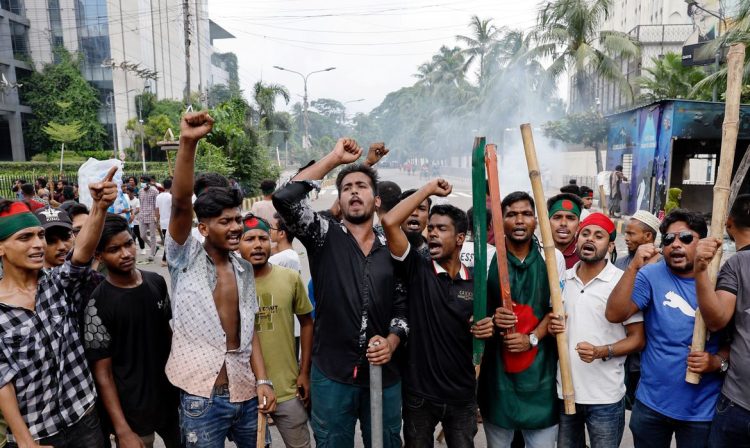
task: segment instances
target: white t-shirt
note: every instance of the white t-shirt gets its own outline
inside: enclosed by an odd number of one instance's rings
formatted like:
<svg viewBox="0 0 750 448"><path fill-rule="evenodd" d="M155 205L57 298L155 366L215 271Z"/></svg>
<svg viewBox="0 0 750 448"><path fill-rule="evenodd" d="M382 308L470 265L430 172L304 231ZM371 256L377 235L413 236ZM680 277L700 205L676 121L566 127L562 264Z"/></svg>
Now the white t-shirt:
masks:
<svg viewBox="0 0 750 448"><path fill-rule="evenodd" d="M473 268L475 263L474 256L474 241L465 241L461 249L460 256L460 260L462 264L469 268ZM492 260L496 253L496 249L493 245L487 244L487 269L488 271Z"/></svg>
<svg viewBox="0 0 750 448"><path fill-rule="evenodd" d="M640 311L624 322L616 324L609 322L604 315L608 298L624 272L608 262L604 269L585 286L575 273L580 262L565 272L563 294L564 307L568 317L566 327L568 339L570 361L576 404L613 404L622 399L626 393L624 364L627 356L620 356L604 361L598 358L591 363L582 361L575 349L577 343L586 341L595 346L604 346L618 342L626 337L625 325L643 321L643 316ZM558 366L557 379L558 398L562 398L562 392L560 374Z"/></svg>
<svg viewBox="0 0 750 448"><path fill-rule="evenodd" d="M135 196L131 199L129 199L129 201L131 208L131 213L137 213L135 215L133 220L132 225L139 225L139 213L135 212L137 211L139 212L140 206L140 202L139 197Z"/></svg>
<svg viewBox="0 0 750 448"><path fill-rule="evenodd" d="M171 217L172 195L170 192L162 192L157 195L156 200L156 207L159 212L159 223L162 230L167 229Z"/></svg>
<svg viewBox="0 0 750 448"><path fill-rule="evenodd" d="M250 211L255 215L261 217L271 224L273 221L273 217L276 211L271 200L261 200L254 203Z"/></svg>
<svg viewBox="0 0 750 448"><path fill-rule="evenodd" d="M268 261L272 264L288 268L296 271L301 274L301 263L300 258L296 251L292 249L287 249L276 254L271 256Z"/></svg>

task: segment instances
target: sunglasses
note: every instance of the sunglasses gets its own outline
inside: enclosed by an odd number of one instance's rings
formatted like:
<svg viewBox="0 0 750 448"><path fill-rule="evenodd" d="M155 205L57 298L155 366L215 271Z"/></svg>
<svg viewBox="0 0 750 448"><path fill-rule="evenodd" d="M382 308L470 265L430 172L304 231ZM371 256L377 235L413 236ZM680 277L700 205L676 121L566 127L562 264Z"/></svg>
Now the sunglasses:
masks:
<svg viewBox="0 0 750 448"><path fill-rule="evenodd" d="M690 244L694 239L694 235L689 231L684 231L676 233L674 232L665 234L662 239L662 246L667 247L674 243L676 239L680 238L679 239L682 243L686 244Z"/></svg>

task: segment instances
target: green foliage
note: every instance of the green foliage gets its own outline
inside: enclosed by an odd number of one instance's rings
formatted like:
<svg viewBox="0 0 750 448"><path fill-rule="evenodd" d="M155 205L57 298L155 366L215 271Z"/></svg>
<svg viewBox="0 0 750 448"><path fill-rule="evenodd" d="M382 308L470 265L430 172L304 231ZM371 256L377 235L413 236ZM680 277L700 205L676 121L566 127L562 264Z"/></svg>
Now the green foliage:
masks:
<svg viewBox="0 0 750 448"><path fill-rule="evenodd" d="M545 136L571 144L582 144L587 147L594 147L603 142L607 135L608 129L608 123L600 113L593 111L581 113L571 114L559 120L547 122L543 127Z"/></svg>
<svg viewBox="0 0 750 448"><path fill-rule="evenodd" d="M44 127L52 123L64 124L79 121L83 138L68 144L70 150L98 150L106 145L107 134L98 119L100 104L97 90L84 79L80 72L80 60L63 49L59 49L60 62L56 64L46 64L41 71L34 72L24 84L24 95L26 103L33 109L34 113L25 130L25 144L32 153L48 151L56 147L50 135L43 131Z"/></svg>
<svg viewBox="0 0 750 448"><path fill-rule="evenodd" d="M663 99L682 99L686 98L705 99L710 99L711 93L707 88L693 93L693 87L707 76L701 68L683 66L681 55L670 52L661 57L652 57L653 66L645 69L647 75L639 77L636 81L637 85L645 91L640 95L640 100L651 102Z"/></svg>
<svg viewBox="0 0 750 448"><path fill-rule="evenodd" d="M221 148L211 144L204 140L201 140L198 145L195 163L195 170L199 172L213 172L227 176L234 173L234 164L225 154Z"/></svg>
<svg viewBox="0 0 750 448"><path fill-rule="evenodd" d="M59 142L65 144L70 144L75 142L80 139L84 135L81 122L76 120L67 124L63 124L54 122L47 123L49 124L41 129L52 141Z"/></svg>

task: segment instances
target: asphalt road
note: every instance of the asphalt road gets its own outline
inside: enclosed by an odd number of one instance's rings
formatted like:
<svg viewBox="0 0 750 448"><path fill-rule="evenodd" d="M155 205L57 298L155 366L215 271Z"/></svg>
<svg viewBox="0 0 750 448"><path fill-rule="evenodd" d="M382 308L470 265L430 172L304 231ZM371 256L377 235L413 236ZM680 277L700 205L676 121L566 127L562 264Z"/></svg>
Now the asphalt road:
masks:
<svg viewBox="0 0 750 448"><path fill-rule="evenodd" d="M444 175L443 177L453 184L453 191L451 195L443 200L464 210L472 206L471 189L470 179L455 177ZM417 176L410 176L395 169L380 169L379 173L382 180L392 180L401 186L402 190L421 187L429 179L421 179ZM313 205L316 210L321 210L329 208L337 197L335 186L322 189L318 198L313 201ZM310 274L304 247L295 240L295 248L301 256L303 267L303 279L307 284ZM141 265L140 268L157 272L168 278L167 270L159 264L160 257L157 257L157 262ZM620 447L633 447L632 437L627 426L630 415L629 410L626 414L626 425L624 437ZM284 446L280 435L273 425L271 431L273 441L272 448L283 448ZM475 440L475 447L480 448L486 447L486 441L481 424ZM617 239L616 244L619 252L626 251L621 233ZM359 448L364 446L358 430L355 439L355 447ZM156 447L164 447L157 436ZM235 443L227 442L225 447L234 447ZM436 446L446 446L442 444L436 442Z"/></svg>

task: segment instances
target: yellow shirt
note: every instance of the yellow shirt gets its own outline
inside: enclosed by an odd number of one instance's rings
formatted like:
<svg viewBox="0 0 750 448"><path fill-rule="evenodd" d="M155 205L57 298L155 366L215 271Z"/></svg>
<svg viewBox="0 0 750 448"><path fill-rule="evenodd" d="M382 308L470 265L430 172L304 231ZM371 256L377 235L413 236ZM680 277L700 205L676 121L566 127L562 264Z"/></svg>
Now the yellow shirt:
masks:
<svg viewBox="0 0 750 448"><path fill-rule="evenodd" d="M260 307L255 320L255 330L259 336L266 370L274 385L275 392L279 403L295 398L297 392L296 381L299 374L299 366L296 354L294 331L294 323L295 315L303 315L311 313L313 309L300 276L296 271L279 266L272 265L272 272L262 277L256 277L256 292Z"/></svg>

